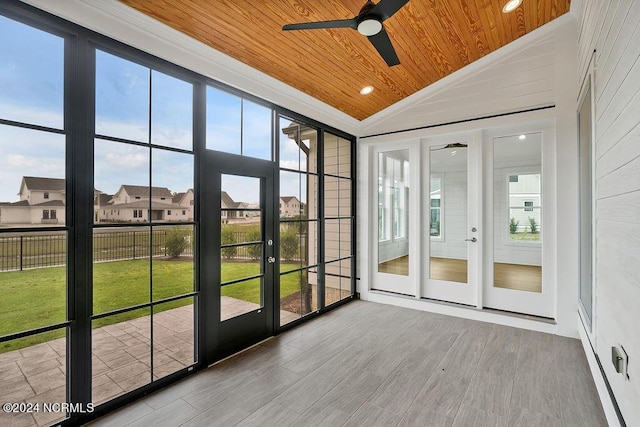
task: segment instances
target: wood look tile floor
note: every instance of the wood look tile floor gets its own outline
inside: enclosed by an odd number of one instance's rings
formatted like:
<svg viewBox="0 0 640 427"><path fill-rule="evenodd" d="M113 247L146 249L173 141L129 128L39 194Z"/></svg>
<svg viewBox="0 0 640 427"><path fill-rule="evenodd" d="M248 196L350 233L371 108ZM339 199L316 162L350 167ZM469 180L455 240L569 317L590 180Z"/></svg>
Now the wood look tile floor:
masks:
<svg viewBox="0 0 640 427"><path fill-rule="evenodd" d="M578 340L503 326L361 301L355 301L202 371L94 422L95 426L343 426L605 426L606 422L581 344Z"/></svg>

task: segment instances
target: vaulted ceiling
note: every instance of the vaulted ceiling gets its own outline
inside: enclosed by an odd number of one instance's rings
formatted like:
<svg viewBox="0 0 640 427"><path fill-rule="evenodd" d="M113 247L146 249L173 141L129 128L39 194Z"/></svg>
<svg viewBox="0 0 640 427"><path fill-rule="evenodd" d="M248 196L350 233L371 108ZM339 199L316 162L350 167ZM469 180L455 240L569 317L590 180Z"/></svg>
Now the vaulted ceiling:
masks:
<svg viewBox="0 0 640 427"><path fill-rule="evenodd" d="M283 24L292 23L354 18L364 4L364 0L313 1L309 0L120 0L126 4L188 35L357 119L362 120L388 107L569 11L570 0L526 0L511 13L505 14L502 9L506 0L410 0L399 12L383 23L399 58L401 64L389 68L366 37L351 29L320 29L301 31L282 31ZM374 87L373 93L362 97L358 91L367 84Z"/></svg>

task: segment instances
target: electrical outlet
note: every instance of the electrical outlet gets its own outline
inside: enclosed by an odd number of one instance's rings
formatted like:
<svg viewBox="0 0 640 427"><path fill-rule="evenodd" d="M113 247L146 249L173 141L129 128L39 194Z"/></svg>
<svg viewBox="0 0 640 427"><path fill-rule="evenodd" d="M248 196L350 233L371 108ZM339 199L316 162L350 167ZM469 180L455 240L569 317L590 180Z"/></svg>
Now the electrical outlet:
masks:
<svg viewBox="0 0 640 427"><path fill-rule="evenodd" d="M621 345L612 347L612 362L616 371L617 372L622 374L625 379L628 379L628 356L625 351L623 347Z"/></svg>

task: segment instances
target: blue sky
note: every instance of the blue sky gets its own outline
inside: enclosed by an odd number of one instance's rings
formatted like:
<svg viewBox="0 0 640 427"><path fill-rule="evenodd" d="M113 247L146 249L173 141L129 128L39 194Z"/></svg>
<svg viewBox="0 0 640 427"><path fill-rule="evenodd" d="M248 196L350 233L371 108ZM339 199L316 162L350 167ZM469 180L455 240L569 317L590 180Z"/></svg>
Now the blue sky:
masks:
<svg viewBox="0 0 640 427"><path fill-rule="evenodd" d="M96 133L148 143L191 150L192 146L192 84L98 50L96 56ZM0 118L61 129L63 125L63 68L64 44L63 39L0 16L0 97ZM152 169L152 185L166 187L175 192L181 192L193 187L193 156L160 149L97 140L95 144L95 188L113 195L122 184L148 185L150 165ZM243 141L243 154L260 158L270 158L271 110L213 88L207 88L207 146L239 154L240 134ZM64 177L65 136L0 125L0 202L17 201L21 176ZM281 163L284 167L299 168L298 146L281 133ZM256 189L244 180L228 178L226 185L244 201L254 202L260 199ZM300 196L298 180L292 175L283 175L280 194ZM148 106L151 93L151 112ZM303 159L302 170L307 168Z"/></svg>

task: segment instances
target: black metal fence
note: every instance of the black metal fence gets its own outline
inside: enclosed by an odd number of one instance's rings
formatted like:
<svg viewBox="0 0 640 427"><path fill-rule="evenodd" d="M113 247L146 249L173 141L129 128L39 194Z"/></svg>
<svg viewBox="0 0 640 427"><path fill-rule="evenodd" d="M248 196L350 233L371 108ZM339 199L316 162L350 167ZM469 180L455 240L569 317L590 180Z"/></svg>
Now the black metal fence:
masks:
<svg viewBox="0 0 640 427"><path fill-rule="evenodd" d="M132 230L95 230L93 241L93 262L103 262L142 259L157 257L176 256L172 251L172 239L183 239L185 243L184 247L180 246L179 256L190 257L194 254L193 228L159 228L152 231L148 229ZM0 272L59 266L66 265L67 249L66 232L42 233L35 232L20 234L0 235ZM255 245L239 246L223 252L224 258L230 260L242 260L260 257L260 250L255 251ZM287 260L299 260L301 256L306 260L306 235L297 234L286 256ZM232 241L226 243L240 243L254 240L246 231L233 231ZM283 238L283 250L287 246Z"/></svg>
<svg viewBox="0 0 640 427"><path fill-rule="evenodd" d="M172 256L170 243L172 239L183 239L186 243L180 252L180 256L193 256L193 232L191 228L187 229L183 228L179 230L162 229L146 230L124 230L120 231L110 230L101 231L97 230L94 234L93 247L93 256L94 262L102 262L149 258L150 256L157 257ZM67 253L66 232L48 233L35 233L15 234L0 236L0 272L22 270L66 265Z"/></svg>

